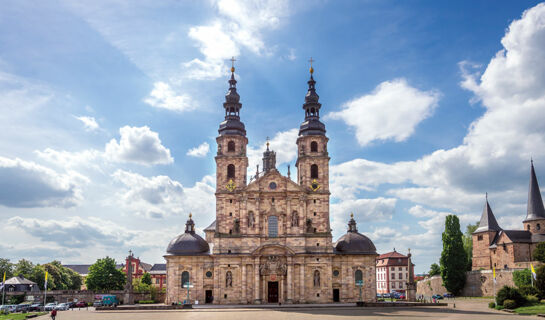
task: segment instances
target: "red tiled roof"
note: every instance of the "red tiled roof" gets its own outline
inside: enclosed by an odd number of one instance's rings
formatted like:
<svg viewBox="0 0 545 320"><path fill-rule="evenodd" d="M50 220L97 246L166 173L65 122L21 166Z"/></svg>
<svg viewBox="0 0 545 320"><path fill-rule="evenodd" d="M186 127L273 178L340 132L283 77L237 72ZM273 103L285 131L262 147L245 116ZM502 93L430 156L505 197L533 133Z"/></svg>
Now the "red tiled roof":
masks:
<svg viewBox="0 0 545 320"><path fill-rule="evenodd" d="M408 257L395 251L392 252L387 253L380 255L377 259L391 258L406 258Z"/></svg>

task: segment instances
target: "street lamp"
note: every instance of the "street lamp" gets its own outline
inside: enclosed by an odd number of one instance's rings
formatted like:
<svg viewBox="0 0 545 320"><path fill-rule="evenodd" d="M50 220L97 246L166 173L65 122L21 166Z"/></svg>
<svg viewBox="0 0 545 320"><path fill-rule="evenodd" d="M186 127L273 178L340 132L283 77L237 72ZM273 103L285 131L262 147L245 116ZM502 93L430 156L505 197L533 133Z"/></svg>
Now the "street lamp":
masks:
<svg viewBox="0 0 545 320"><path fill-rule="evenodd" d="M362 293L362 288L364 284L364 281L362 280L357 280L355 285L359 287L359 301L357 302L357 306L363 306Z"/></svg>
<svg viewBox="0 0 545 320"><path fill-rule="evenodd" d="M185 288L187 288L187 298L184 304L183 308L192 309L192 306L190 302L189 291L189 289L193 287L193 285L188 281L189 282L184 282L186 283L182 286Z"/></svg>

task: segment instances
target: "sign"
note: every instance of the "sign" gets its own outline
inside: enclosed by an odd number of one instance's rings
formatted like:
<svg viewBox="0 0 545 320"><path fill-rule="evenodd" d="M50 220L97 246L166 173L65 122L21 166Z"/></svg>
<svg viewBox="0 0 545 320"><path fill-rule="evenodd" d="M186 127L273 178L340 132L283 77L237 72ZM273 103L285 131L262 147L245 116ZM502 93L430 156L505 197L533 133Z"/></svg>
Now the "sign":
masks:
<svg viewBox="0 0 545 320"><path fill-rule="evenodd" d="M277 275L275 274L271 274L270 277L271 282L272 281L276 281L277 279Z"/></svg>
<svg viewBox="0 0 545 320"><path fill-rule="evenodd" d="M361 287L362 285L363 287L363 280L358 280L357 282L356 280L356 285Z"/></svg>
<svg viewBox="0 0 545 320"><path fill-rule="evenodd" d="M34 301L34 296L30 295L28 296L26 296L26 300L29 301Z"/></svg>

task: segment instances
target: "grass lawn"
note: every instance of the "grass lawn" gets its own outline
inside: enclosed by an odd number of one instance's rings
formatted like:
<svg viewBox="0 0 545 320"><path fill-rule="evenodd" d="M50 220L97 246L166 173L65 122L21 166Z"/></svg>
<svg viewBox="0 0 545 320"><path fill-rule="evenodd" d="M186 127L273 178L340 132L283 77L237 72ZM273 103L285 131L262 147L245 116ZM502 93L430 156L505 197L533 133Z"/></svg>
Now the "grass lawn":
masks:
<svg viewBox="0 0 545 320"><path fill-rule="evenodd" d="M22 320L26 319L26 316L34 314L41 315L47 314L47 312L32 312L30 313L14 313L7 315L0 315L0 320L5 320L9 319L16 320Z"/></svg>
<svg viewBox="0 0 545 320"><path fill-rule="evenodd" d="M540 303L542 304L537 304L532 306L522 307L517 308L514 310L517 314L528 315L545 314L545 303Z"/></svg>

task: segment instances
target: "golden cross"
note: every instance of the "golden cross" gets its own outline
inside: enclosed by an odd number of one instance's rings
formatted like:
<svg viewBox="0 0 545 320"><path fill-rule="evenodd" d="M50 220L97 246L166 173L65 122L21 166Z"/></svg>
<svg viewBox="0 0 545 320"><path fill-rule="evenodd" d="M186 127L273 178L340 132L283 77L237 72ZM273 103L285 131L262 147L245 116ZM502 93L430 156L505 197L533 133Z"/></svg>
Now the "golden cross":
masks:
<svg viewBox="0 0 545 320"><path fill-rule="evenodd" d="M234 62L237 61L234 56L229 60L232 62L232 67L234 67Z"/></svg>
<svg viewBox="0 0 545 320"><path fill-rule="evenodd" d="M316 61L311 58L313 57L310 57L310 60L309 60L311 68L312 68L312 63Z"/></svg>

